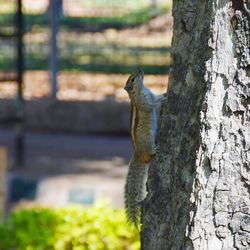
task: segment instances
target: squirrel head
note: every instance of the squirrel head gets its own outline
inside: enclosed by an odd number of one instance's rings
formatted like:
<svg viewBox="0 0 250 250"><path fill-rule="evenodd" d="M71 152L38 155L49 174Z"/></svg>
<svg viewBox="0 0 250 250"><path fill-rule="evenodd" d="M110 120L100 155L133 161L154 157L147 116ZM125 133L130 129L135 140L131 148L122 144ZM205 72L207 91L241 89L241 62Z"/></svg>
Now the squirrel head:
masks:
<svg viewBox="0 0 250 250"><path fill-rule="evenodd" d="M132 74L130 76L128 79L124 88L128 93L134 92L135 91L141 89L141 88L143 85L144 74L142 70L138 70L136 71Z"/></svg>

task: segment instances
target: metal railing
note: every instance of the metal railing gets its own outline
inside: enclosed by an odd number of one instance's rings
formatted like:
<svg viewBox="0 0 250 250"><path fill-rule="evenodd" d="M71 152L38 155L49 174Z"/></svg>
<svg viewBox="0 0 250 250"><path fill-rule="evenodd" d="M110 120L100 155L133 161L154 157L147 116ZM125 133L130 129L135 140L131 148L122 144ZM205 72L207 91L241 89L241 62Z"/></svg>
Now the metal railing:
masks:
<svg viewBox="0 0 250 250"><path fill-rule="evenodd" d="M24 31L23 23L22 0L16 0L16 13L15 18L13 21L15 28L14 32L10 33L7 33L0 31L0 39L10 39L15 41L15 48L13 48L15 51L15 58L13 63L16 65L14 74L5 74L0 78L0 82L15 82L17 85L16 109L16 113L15 117L8 117L0 122L5 123L14 123L16 128L15 133L16 134L15 139L15 166L24 166L24 137L25 139L24 132L24 109L23 86L23 76L24 66L23 43L23 29Z"/></svg>

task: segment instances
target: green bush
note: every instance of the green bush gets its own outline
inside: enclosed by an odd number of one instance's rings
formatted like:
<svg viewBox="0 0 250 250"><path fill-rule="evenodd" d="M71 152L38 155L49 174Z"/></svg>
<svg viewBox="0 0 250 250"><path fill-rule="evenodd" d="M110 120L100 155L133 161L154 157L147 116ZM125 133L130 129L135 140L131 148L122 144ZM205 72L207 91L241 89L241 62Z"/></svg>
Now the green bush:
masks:
<svg viewBox="0 0 250 250"><path fill-rule="evenodd" d="M90 208L84 208L80 206L74 206L65 208L55 209L40 208L24 209L13 212L7 220L0 224L0 250L64 250L140 250L139 233L128 225L126 221L124 210L118 209L114 209L105 205L98 205Z"/></svg>

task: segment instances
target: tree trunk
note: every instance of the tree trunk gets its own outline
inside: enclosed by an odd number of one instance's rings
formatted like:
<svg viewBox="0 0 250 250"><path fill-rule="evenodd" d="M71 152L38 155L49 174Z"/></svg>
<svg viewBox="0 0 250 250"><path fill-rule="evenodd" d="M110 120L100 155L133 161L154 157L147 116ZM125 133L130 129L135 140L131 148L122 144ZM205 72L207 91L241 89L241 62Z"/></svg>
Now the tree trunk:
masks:
<svg viewBox="0 0 250 250"><path fill-rule="evenodd" d="M250 249L250 176L249 172L250 146L250 118L249 113L250 93L250 5L248 0L175 0L173 4L174 28L172 47L173 68L171 73L168 94L168 99L162 107L159 123L157 142L159 150L150 167L147 185L148 189L148 194L142 208L142 230L141 237L143 250L208 249Z"/></svg>

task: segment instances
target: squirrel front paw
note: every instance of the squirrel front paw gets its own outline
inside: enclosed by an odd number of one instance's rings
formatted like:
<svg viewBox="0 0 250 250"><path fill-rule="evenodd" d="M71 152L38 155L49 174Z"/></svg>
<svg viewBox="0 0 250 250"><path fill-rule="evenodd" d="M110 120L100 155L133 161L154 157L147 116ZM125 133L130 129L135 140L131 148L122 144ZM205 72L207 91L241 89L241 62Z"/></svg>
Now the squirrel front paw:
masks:
<svg viewBox="0 0 250 250"><path fill-rule="evenodd" d="M157 156L160 152L160 146L158 145L156 145L156 154Z"/></svg>

